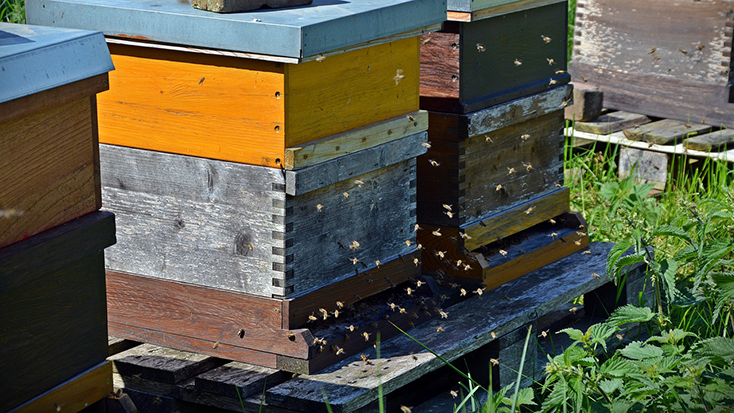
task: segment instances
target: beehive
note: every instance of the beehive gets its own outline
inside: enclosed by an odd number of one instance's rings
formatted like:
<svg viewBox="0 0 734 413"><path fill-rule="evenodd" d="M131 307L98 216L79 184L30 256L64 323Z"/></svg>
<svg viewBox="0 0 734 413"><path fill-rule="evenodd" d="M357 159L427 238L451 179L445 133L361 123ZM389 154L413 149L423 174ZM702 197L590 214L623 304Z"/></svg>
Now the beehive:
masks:
<svg viewBox="0 0 734 413"><path fill-rule="evenodd" d="M107 89L107 74L113 67L101 33L0 23L0 156L0 309L0 359L3 366L0 376L0 410L49 411L55 407L76 411L99 400L112 390L111 367L107 362L107 335L103 249L116 242L113 214L97 211L101 203L96 118L96 93Z"/></svg>
<svg viewBox="0 0 734 413"><path fill-rule="evenodd" d="M447 20L442 31L423 35L421 39L421 79L420 92L422 109L459 113L468 113L542 91L567 83L571 77L565 72L567 57L567 2L555 0L528 1L449 1Z"/></svg>
<svg viewBox="0 0 734 413"><path fill-rule="evenodd" d="M220 16L174 3L155 9L142 0L120 4L99 0L80 2L29 2L29 19L51 24L98 28L106 33L117 69L109 94L100 98L100 130L103 194L107 206L119 216L120 243L107 256L110 330L120 336L298 372L311 372L340 358L319 353L307 322L322 310L328 313L370 297L419 274L419 253L415 248L416 157L426 152L427 113L419 110L419 35L444 20L445 4L441 1L384 1L338 4L317 0L313 6ZM186 34L171 26L175 22L188 22Z"/></svg>

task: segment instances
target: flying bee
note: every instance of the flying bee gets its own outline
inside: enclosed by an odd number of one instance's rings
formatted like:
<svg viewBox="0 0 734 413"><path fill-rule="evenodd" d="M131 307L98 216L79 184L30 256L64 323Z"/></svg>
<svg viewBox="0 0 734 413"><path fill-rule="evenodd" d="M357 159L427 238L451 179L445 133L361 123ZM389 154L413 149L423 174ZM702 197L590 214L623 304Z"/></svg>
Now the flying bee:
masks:
<svg viewBox="0 0 734 413"><path fill-rule="evenodd" d="M380 260L376 260L375 263L376 267L379 268L381 264L381 261Z"/></svg>
<svg viewBox="0 0 734 413"><path fill-rule="evenodd" d="M388 303L388 305L392 311L395 311L398 306L394 303L390 302L392 303Z"/></svg>
<svg viewBox="0 0 734 413"><path fill-rule="evenodd" d="M406 293L410 296L412 295L413 291L411 287L407 287L406 289Z"/></svg>
<svg viewBox="0 0 734 413"><path fill-rule="evenodd" d="M414 258L414 261L413 259L414 265L417 267L418 266L420 262L418 258Z"/></svg>
<svg viewBox="0 0 734 413"><path fill-rule="evenodd" d="M493 139L490 136L486 135L485 138L485 142L488 143L494 143Z"/></svg>
<svg viewBox="0 0 734 413"><path fill-rule="evenodd" d="M335 309L333 313L334 317L337 318L338 318L340 313L338 309Z"/></svg>
<svg viewBox="0 0 734 413"><path fill-rule="evenodd" d="M338 309L343 309L344 305L345 304L339 301L336 301L336 305Z"/></svg>
<svg viewBox="0 0 734 413"><path fill-rule="evenodd" d="M689 54L688 53L688 51L682 48L679 48L679 52L680 52L685 55Z"/></svg>
<svg viewBox="0 0 734 413"><path fill-rule="evenodd" d="M420 144L429 150L432 146L430 142L424 142L422 143Z"/></svg>
<svg viewBox="0 0 734 413"><path fill-rule="evenodd" d="M323 205L321 204L317 204L316 206L317 212L321 213L323 209Z"/></svg>
<svg viewBox="0 0 734 413"><path fill-rule="evenodd" d="M548 330L545 330L540 333L539 337L546 338L548 337Z"/></svg>
<svg viewBox="0 0 734 413"><path fill-rule="evenodd" d="M492 339L496 339L497 336L495 332L493 331L492 330L491 335Z"/></svg>
<svg viewBox="0 0 734 413"><path fill-rule="evenodd" d="M364 184L364 182L362 180L356 179L355 178L354 182L358 187L362 187Z"/></svg>
<svg viewBox="0 0 734 413"><path fill-rule="evenodd" d="M358 241L354 240L351 244L349 248L352 250L355 250L359 248L360 247L360 243Z"/></svg>
<svg viewBox="0 0 734 413"><path fill-rule="evenodd" d="M657 50L657 48L656 47L652 47L650 51L649 50L648 54L652 54L656 52Z"/></svg>
<svg viewBox="0 0 734 413"><path fill-rule="evenodd" d="M596 274L595 272L591 274L593 277L599 279L601 277L597 272Z"/></svg>
<svg viewBox="0 0 734 413"><path fill-rule="evenodd" d="M660 56L656 54L657 55L653 55L653 58L655 61L660 60Z"/></svg>
<svg viewBox="0 0 734 413"><path fill-rule="evenodd" d="M624 338L623 335L619 334L616 334L615 336L617 339L621 341Z"/></svg>
<svg viewBox="0 0 734 413"><path fill-rule="evenodd" d="M558 234L556 232L552 232L549 236L552 238L554 238L554 239L558 237Z"/></svg>
<svg viewBox="0 0 734 413"><path fill-rule="evenodd" d="M443 208L449 211L452 211L452 206L448 204L442 204Z"/></svg>
<svg viewBox="0 0 734 413"><path fill-rule="evenodd" d="M459 234L462 239L468 239L466 240L473 238L467 234L463 232L460 232Z"/></svg>
<svg viewBox="0 0 734 413"><path fill-rule="evenodd" d="M527 172L528 172L533 169L533 166L531 164L527 163L527 164L523 162L523 166L525 167Z"/></svg>
<svg viewBox="0 0 734 413"><path fill-rule="evenodd" d="M416 288L420 288L424 283L424 282L420 280L416 280Z"/></svg>
<svg viewBox="0 0 734 413"><path fill-rule="evenodd" d="M556 63L554 59L552 58L546 58L547 61L549 66L555 65Z"/></svg>
<svg viewBox="0 0 734 413"><path fill-rule="evenodd" d="M543 35L541 35L542 40L547 44L551 42L551 37Z"/></svg>
<svg viewBox="0 0 734 413"><path fill-rule="evenodd" d="M367 332L363 332L362 335L365 341L369 341L370 334Z"/></svg>
<svg viewBox="0 0 734 413"><path fill-rule="evenodd" d="M442 310L438 310L440 317L444 319L448 318L448 313Z"/></svg>
<svg viewBox="0 0 734 413"><path fill-rule="evenodd" d="M582 245L582 241L580 240L575 240L574 243L575 245L580 246Z"/></svg>
<svg viewBox="0 0 734 413"><path fill-rule="evenodd" d="M344 352L343 348L341 348L337 346L335 346L336 348L336 355L340 355L344 354Z"/></svg>
<svg viewBox="0 0 734 413"><path fill-rule="evenodd" d="M444 331L443 328L444 327L439 326L436 328L436 332L439 333Z"/></svg>
<svg viewBox="0 0 734 413"><path fill-rule="evenodd" d="M395 84L398 85L401 80L406 76L403 75L403 71L402 69L398 69L396 70L396 74L393 78L394 81L395 79Z"/></svg>
<svg viewBox="0 0 734 413"><path fill-rule="evenodd" d="M591 253L591 251L590 250L587 250L583 251L583 254L586 255L590 255Z"/></svg>
<svg viewBox="0 0 734 413"><path fill-rule="evenodd" d="M343 195L345 198L349 198L349 193L345 191L344 193L343 191Z"/></svg>
<svg viewBox="0 0 734 413"><path fill-rule="evenodd" d="M490 360L491 364L495 366L499 365L499 360L494 358L490 358Z"/></svg>
<svg viewBox="0 0 734 413"><path fill-rule="evenodd" d="M317 62L321 62L325 60L327 58L322 54L321 54L315 59Z"/></svg>
<svg viewBox="0 0 734 413"><path fill-rule="evenodd" d="M309 322L313 322L315 321L319 319L312 314L308 316Z"/></svg>
<svg viewBox="0 0 734 413"><path fill-rule="evenodd" d="M582 237L587 235L586 232L581 231L577 231L576 234Z"/></svg>
<svg viewBox="0 0 734 413"><path fill-rule="evenodd" d="M456 266L459 267L462 265L463 262L460 258L458 261L457 259Z"/></svg>
<svg viewBox="0 0 734 413"><path fill-rule="evenodd" d="M416 246L416 249L421 250L425 248L421 245L423 244L418 243Z"/></svg>
<svg viewBox="0 0 734 413"><path fill-rule="evenodd" d="M403 405L402 404L400 408L401 412L402 413L412 413L412 409L409 407ZM415 359L415 356L414 357Z"/></svg>
<svg viewBox="0 0 734 413"><path fill-rule="evenodd" d="M501 191L503 187L501 184L497 184L499 185L496 185L495 189L497 193L498 192Z"/></svg>
<svg viewBox="0 0 734 413"><path fill-rule="evenodd" d="M573 314L577 314L575 313L579 310L578 309L577 307L573 307L568 310Z"/></svg>
<svg viewBox="0 0 734 413"><path fill-rule="evenodd" d="M400 309L399 307L399 313L402 314L407 314L407 313L406 309L401 307Z"/></svg>
<svg viewBox="0 0 734 413"><path fill-rule="evenodd" d="M405 242L408 247L410 247L411 243L411 242L410 240L406 240Z"/></svg>
<svg viewBox="0 0 734 413"><path fill-rule="evenodd" d="M324 314L328 314L328 313L324 308L320 308L319 311L320 313Z"/></svg>
<svg viewBox="0 0 734 413"><path fill-rule="evenodd" d="M422 40L422 44L426 44L430 42L432 40L429 38L424 38L426 39Z"/></svg>
<svg viewBox="0 0 734 413"><path fill-rule="evenodd" d="M450 391L450 392L450 396L451 394L452 398L454 398L458 397L458 392L457 392L453 390Z"/></svg>
<svg viewBox="0 0 734 413"><path fill-rule="evenodd" d="M435 255L442 259L444 258L447 251L437 251L436 250Z"/></svg>
<svg viewBox="0 0 734 413"><path fill-rule="evenodd" d="M345 328L345 329L349 331L350 332L354 332L356 328L354 325L351 325Z"/></svg>
<svg viewBox="0 0 734 413"><path fill-rule="evenodd" d="M472 269L471 265L467 264L465 264L464 267L464 271L470 271Z"/></svg>
<svg viewBox="0 0 734 413"><path fill-rule="evenodd" d="M504 257L506 257L508 254L508 252L504 250L500 249L498 252Z"/></svg>
<svg viewBox="0 0 734 413"><path fill-rule="evenodd" d="M522 61L518 59L515 59L514 61L514 65L516 66L520 66L522 65Z"/></svg>
<svg viewBox="0 0 734 413"><path fill-rule="evenodd" d="M433 235L438 237L442 236L441 232L440 231L440 227L439 229L432 231L432 233Z"/></svg>
<svg viewBox="0 0 734 413"><path fill-rule="evenodd" d="M441 164L440 163L432 159L430 159L429 162L432 166L437 167Z"/></svg>
<svg viewBox="0 0 734 413"><path fill-rule="evenodd" d="M569 103L569 100L564 100L560 105L560 106L565 108Z"/></svg>
<svg viewBox="0 0 734 413"><path fill-rule="evenodd" d="M352 265L356 265L359 261L360 260L356 257L351 258L350 261L354 264Z"/></svg>
<svg viewBox="0 0 734 413"><path fill-rule="evenodd" d="M418 224L415 224L414 228L414 232L415 232L422 229Z"/></svg>
<svg viewBox="0 0 734 413"><path fill-rule="evenodd" d="M219 343L218 341L214 343L213 343L212 347L213 349L217 349L219 347Z"/></svg>
<svg viewBox="0 0 734 413"><path fill-rule="evenodd" d="M557 75L561 75L565 73L565 70L558 70L554 73Z"/></svg>
<svg viewBox="0 0 734 413"><path fill-rule="evenodd" d="M514 173L515 171L515 169L511 167L508 167L508 174L510 175Z"/></svg>
<svg viewBox="0 0 734 413"><path fill-rule="evenodd" d="M556 224L556 221L555 220L551 218L548 222L551 224L554 224L552 225Z"/></svg>
<svg viewBox="0 0 734 413"><path fill-rule="evenodd" d="M453 218L453 213L449 211L444 211L444 215L445 213L449 218Z"/></svg>
<svg viewBox="0 0 734 413"><path fill-rule="evenodd" d="M522 141L527 141L530 137L530 135L528 134L522 134L524 135L520 135L522 136L520 137Z"/></svg>
<svg viewBox="0 0 734 413"><path fill-rule="evenodd" d="M463 288L461 288L460 291L460 296L466 296L467 293L465 289Z"/></svg>
<svg viewBox="0 0 734 413"><path fill-rule="evenodd" d="M476 45L478 52L485 52L486 49L485 48L483 44L479 43L476 44Z"/></svg>
<svg viewBox="0 0 734 413"><path fill-rule="evenodd" d="M459 285L455 283L451 283L449 284L452 289L455 289L459 287Z"/></svg>
<svg viewBox="0 0 734 413"><path fill-rule="evenodd" d="M549 81L549 85L553 85L557 84L557 81L556 80L551 78Z"/></svg>
<svg viewBox="0 0 734 413"><path fill-rule="evenodd" d="M528 215L533 212L533 211L535 208L536 207L532 206L530 207L523 212L527 215Z"/></svg>

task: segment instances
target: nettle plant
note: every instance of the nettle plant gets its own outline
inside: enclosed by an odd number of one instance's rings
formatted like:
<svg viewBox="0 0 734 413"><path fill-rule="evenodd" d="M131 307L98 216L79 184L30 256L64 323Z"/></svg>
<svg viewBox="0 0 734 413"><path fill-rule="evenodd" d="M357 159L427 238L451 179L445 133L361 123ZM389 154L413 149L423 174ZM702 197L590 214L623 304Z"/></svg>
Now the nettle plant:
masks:
<svg viewBox="0 0 734 413"><path fill-rule="evenodd" d="M557 357L550 357L546 369L548 375L542 387L542 410L583 412L672 411L703 412L730 411L734 405L734 281L732 253L734 245L731 235L732 219L732 203L709 199L687 207L688 216L675 217L665 224L659 224L657 214L661 206L646 195L652 187L643 185L632 188L623 183L607 190L605 196L613 208L623 209L629 228L628 238L616 244L608 256L607 271L618 285L624 283L628 267L642 262L647 266L646 283L653 291L653 302L624 306L616 310L605 323L593 325L585 332L575 329L561 330L576 342ZM633 326L649 339L629 342L618 333ZM617 346L613 351L608 346L616 340Z"/></svg>

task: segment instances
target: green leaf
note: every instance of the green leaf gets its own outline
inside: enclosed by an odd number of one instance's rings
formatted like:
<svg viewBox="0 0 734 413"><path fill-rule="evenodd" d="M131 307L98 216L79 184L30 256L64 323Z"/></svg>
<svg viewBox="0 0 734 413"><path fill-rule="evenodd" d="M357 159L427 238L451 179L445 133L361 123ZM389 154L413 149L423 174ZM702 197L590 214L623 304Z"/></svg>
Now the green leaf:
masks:
<svg viewBox="0 0 734 413"><path fill-rule="evenodd" d="M730 300L734 299L734 273L730 272L721 272L719 273L715 273L711 275L712 280L719 290L719 296L721 300Z"/></svg>
<svg viewBox="0 0 734 413"><path fill-rule="evenodd" d="M608 255L607 260L606 273L610 278L614 278L615 270L617 262L620 258L632 245L631 241L625 240L616 243L611 249Z"/></svg>
<svg viewBox="0 0 734 413"><path fill-rule="evenodd" d="M591 338L596 339L605 340L612 336L616 330L616 327L605 323L600 323L594 325L589 328Z"/></svg>
<svg viewBox="0 0 734 413"><path fill-rule="evenodd" d="M635 360L643 360L658 357L660 357L664 354L661 348L650 345L647 345L639 341L635 341L630 343L624 348L619 351L622 355L630 359Z"/></svg>
<svg viewBox="0 0 734 413"><path fill-rule="evenodd" d="M607 323L614 326L618 326L629 323L642 322L646 322L652 320L655 315L648 307L639 307L628 304L619 308L612 313L608 319Z"/></svg>
<svg viewBox="0 0 734 413"><path fill-rule="evenodd" d="M734 339L722 337L714 337L697 342L694 349L694 354L701 356L707 356L713 359L718 359L723 360L728 363L734 362Z"/></svg>
<svg viewBox="0 0 734 413"><path fill-rule="evenodd" d="M666 259L661 262L660 272L661 272L663 277L666 295L669 302L674 300L677 294L677 291L675 283L676 281L675 279L678 268L678 265L676 261L672 259Z"/></svg>
<svg viewBox="0 0 734 413"><path fill-rule="evenodd" d="M610 379L604 380L599 383L599 387L602 391L608 395L610 395L616 390L621 388L623 384L623 380L618 378Z"/></svg>
<svg viewBox="0 0 734 413"><path fill-rule="evenodd" d="M669 225L662 225L653 230L653 235L658 236L671 236L676 237L682 239L686 241L690 244L694 244L694 242L691 238L690 235L680 228L675 226Z"/></svg>
<svg viewBox="0 0 734 413"><path fill-rule="evenodd" d="M645 342L649 343L654 342L662 343L675 344L688 337L698 337L695 333L690 332L679 329L671 329L673 330L664 331L660 333L660 335L651 337Z"/></svg>
<svg viewBox="0 0 734 413"><path fill-rule="evenodd" d="M564 405L566 401L569 397L569 390L567 382L565 380L561 380L556 383L548 396L544 401L542 405L542 411L545 412L553 410L554 411L562 411L560 407Z"/></svg>
<svg viewBox="0 0 734 413"><path fill-rule="evenodd" d="M613 377L623 378L636 373L639 373L640 369L632 362L626 359L619 357L614 357L609 359L602 364L600 370L603 375Z"/></svg>
<svg viewBox="0 0 734 413"><path fill-rule="evenodd" d="M523 388L519 390L518 394L517 402L517 406L526 405L536 405L534 398L534 393L532 388L528 387L529 388Z"/></svg>
<svg viewBox="0 0 734 413"><path fill-rule="evenodd" d="M567 328L565 329L559 330L558 333L564 333L568 335L572 340L577 341L582 341L582 340L584 336L583 332L577 329L571 328Z"/></svg>

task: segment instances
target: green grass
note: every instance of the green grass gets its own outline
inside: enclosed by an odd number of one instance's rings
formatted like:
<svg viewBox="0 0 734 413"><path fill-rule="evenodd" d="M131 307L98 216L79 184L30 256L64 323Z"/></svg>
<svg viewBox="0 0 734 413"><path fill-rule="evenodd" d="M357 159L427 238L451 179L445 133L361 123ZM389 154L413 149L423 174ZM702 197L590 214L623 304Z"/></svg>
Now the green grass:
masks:
<svg viewBox="0 0 734 413"><path fill-rule="evenodd" d="M24 0L0 0L0 22L5 22L23 24L25 23L25 4Z"/></svg>

